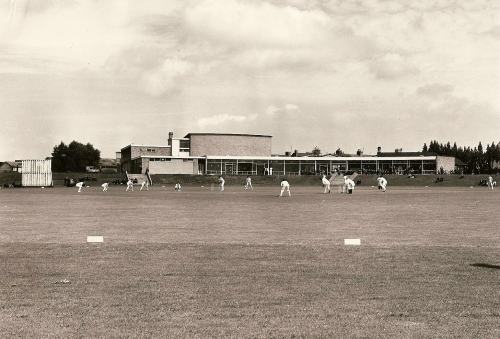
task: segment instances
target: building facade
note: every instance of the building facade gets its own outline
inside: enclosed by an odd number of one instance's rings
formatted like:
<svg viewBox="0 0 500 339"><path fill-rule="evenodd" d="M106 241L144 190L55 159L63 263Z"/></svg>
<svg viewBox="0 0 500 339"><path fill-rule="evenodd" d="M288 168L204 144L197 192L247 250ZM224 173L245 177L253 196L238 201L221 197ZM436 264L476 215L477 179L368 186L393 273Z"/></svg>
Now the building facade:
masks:
<svg viewBox="0 0 500 339"><path fill-rule="evenodd" d="M163 146L155 145L143 145L131 144L121 149L120 156L121 170L130 173L144 173L148 170L150 174L196 174L219 175L311 175L320 173L347 172L372 173L423 174L449 173L455 170L455 157L444 157L429 153L414 152L410 153L379 153L375 156L327 156L319 157L305 156L301 157L285 156L271 156L272 137L265 135L238 134L190 133L182 138L174 138L173 133L169 133L168 144Z"/></svg>

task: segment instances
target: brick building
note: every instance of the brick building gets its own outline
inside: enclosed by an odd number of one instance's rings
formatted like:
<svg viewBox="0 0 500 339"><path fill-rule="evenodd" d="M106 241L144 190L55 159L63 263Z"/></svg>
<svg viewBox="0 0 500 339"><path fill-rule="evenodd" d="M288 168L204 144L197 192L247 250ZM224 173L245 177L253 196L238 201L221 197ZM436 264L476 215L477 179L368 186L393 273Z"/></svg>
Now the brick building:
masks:
<svg viewBox="0 0 500 339"><path fill-rule="evenodd" d="M170 132L167 145L148 145L132 144L123 148L119 154L121 169L130 173L144 173L148 170L150 174L200 174L223 175L299 175L323 173L354 171L366 173L396 173L433 174L442 172L448 173L456 169L455 158L439 156L433 153L411 152L399 152L385 153L379 152L375 155L337 156L271 156L272 137L267 135L202 133L190 133L182 138L174 138L174 134Z"/></svg>

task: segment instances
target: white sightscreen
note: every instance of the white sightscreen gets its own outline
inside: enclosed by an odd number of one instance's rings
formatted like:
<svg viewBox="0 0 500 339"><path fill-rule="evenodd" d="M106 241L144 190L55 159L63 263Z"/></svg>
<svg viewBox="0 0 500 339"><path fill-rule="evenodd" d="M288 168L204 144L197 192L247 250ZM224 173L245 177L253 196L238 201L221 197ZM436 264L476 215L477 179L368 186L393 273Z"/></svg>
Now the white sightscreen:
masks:
<svg viewBox="0 0 500 339"><path fill-rule="evenodd" d="M22 160L22 186L32 186L30 187L52 186L52 182L51 159L47 160Z"/></svg>

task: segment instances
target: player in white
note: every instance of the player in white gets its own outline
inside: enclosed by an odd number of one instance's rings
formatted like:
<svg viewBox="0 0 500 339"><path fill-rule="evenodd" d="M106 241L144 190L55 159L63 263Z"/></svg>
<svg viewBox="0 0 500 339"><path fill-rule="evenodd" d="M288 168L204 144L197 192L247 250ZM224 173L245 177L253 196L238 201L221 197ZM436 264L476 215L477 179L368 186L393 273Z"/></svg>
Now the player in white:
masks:
<svg viewBox="0 0 500 339"><path fill-rule="evenodd" d="M222 192L224 191L224 187L225 181L221 175L219 178L220 187L220 191Z"/></svg>
<svg viewBox="0 0 500 339"><path fill-rule="evenodd" d="M130 179L128 179L127 184L126 192L129 191L130 188L132 192L133 190L134 192L133 185L133 181Z"/></svg>
<svg viewBox="0 0 500 339"><path fill-rule="evenodd" d="M246 178L246 183L244 189L246 190L250 189L253 190L252 181L251 183L251 178L252 177L248 176Z"/></svg>
<svg viewBox="0 0 500 339"><path fill-rule="evenodd" d="M322 178L322 183L324 187L324 194L329 193L331 193L330 185L330 181L326 178L326 175L323 175Z"/></svg>
<svg viewBox="0 0 500 339"><path fill-rule="evenodd" d="M496 185L496 181L494 181L492 176L490 175L488 178L487 184L489 186L487 187L493 190Z"/></svg>
<svg viewBox="0 0 500 339"><path fill-rule="evenodd" d="M176 183L174 187L174 190L179 192L181 191L181 187L180 183Z"/></svg>
<svg viewBox="0 0 500 339"><path fill-rule="evenodd" d="M379 176L377 179L378 185L378 189L382 189L384 193L386 191L387 181L383 176Z"/></svg>
<svg viewBox="0 0 500 339"><path fill-rule="evenodd" d="M101 185L103 189L103 192L109 191L108 190L109 183L106 182Z"/></svg>
<svg viewBox="0 0 500 339"><path fill-rule="evenodd" d="M282 197L284 191L287 190L289 197L291 197L290 186L290 185L286 179L282 179L281 184L281 191L279 197Z"/></svg>
<svg viewBox="0 0 500 339"><path fill-rule="evenodd" d="M74 186L78 187L78 192L81 192L83 185L84 187L84 182L79 182Z"/></svg>
<svg viewBox="0 0 500 339"><path fill-rule="evenodd" d="M143 180L141 184L141 186L140 190L141 192L144 188L145 187L148 192L149 190L149 182L147 180Z"/></svg>
<svg viewBox="0 0 500 339"><path fill-rule="evenodd" d="M353 190L355 186L355 184L353 180L346 176L344 176L344 178L345 186L347 190L347 194L352 194Z"/></svg>

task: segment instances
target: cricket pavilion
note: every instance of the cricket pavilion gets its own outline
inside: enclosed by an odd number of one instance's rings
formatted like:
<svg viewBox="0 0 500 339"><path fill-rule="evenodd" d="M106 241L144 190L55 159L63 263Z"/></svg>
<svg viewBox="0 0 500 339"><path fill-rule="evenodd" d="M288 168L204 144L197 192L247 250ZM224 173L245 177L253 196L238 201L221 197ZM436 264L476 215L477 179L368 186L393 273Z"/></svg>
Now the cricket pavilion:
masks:
<svg viewBox="0 0 500 339"><path fill-rule="evenodd" d="M449 173L457 170L454 157L439 156L433 153L413 152L403 152L399 151L388 153L381 152L380 148L376 155L346 155L338 156L334 155L316 156L307 155L299 156L293 154L275 155L271 154L272 136L266 135L209 133L190 133L181 138L176 138L170 131L167 145L157 145L131 144L122 148L117 154L122 172L143 174L147 171L151 174L229 175L313 175L323 173L345 172L403 174L407 173L420 174L430 174Z"/></svg>

